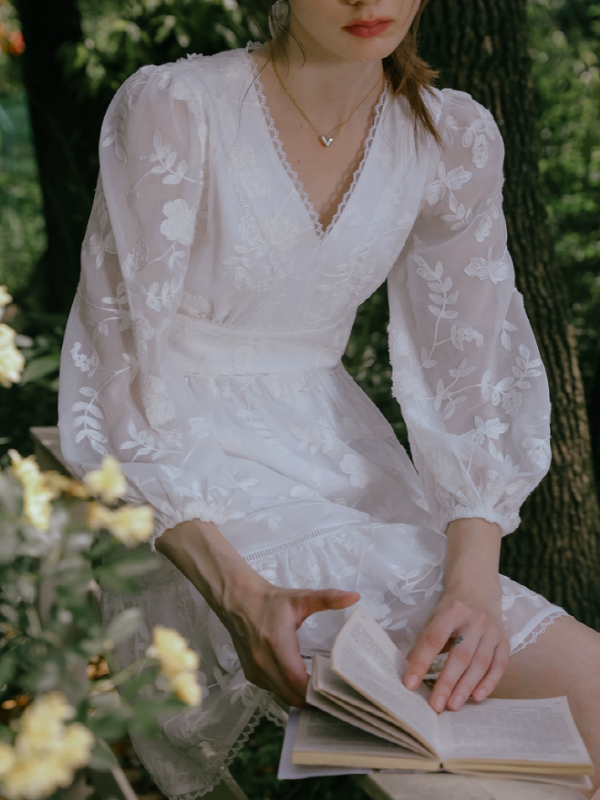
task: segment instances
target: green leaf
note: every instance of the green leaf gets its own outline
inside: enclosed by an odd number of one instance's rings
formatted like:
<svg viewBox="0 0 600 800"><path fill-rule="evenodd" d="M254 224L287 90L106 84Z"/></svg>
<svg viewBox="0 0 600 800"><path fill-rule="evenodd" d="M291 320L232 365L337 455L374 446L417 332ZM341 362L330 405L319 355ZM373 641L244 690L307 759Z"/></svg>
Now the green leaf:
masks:
<svg viewBox="0 0 600 800"><path fill-rule="evenodd" d="M105 638L116 644L120 643L134 634L139 627L142 617L142 611L138 608L134 607L125 610L119 614L111 621L106 630Z"/></svg>
<svg viewBox="0 0 600 800"><path fill-rule="evenodd" d="M113 752L107 744L107 743L101 740L97 740L91 752L90 759L88 765L91 769L99 771L109 771L115 767L119 766L118 761Z"/></svg>
<svg viewBox="0 0 600 800"><path fill-rule="evenodd" d="M16 661L17 660L10 656L4 656L0 661L0 690L2 690L4 686L10 682L15 674L17 665Z"/></svg>
<svg viewBox="0 0 600 800"><path fill-rule="evenodd" d="M14 558L19 541L16 526L4 523L3 522L0 540L0 563L10 563Z"/></svg>
<svg viewBox="0 0 600 800"><path fill-rule="evenodd" d="M133 578L125 578L115 575L113 568L98 567L94 572L94 577L102 589L119 594L125 594L136 590L138 587L137 581Z"/></svg>
<svg viewBox="0 0 600 800"><path fill-rule="evenodd" d="M38 380L54 372L58 369L60 361L59 353L35 358L27 362L22 374L20 383L22 385L26 383Z"/></svg>
<svg viewBox="0 0 600 800"><path fill-rule="evenodd" d="M137 693L143 688L155 679L156 670L152 669L144 669L140 674L133 676L120 686L120 693L130 702L135 702Z"/></svg>
<svg viewBox="0 0 600 800"><path fill-rule="evenodd" d="M89 551L89 556L95 559L106 556L109 552L119 546L116 540L111 535L102 534L92 545Z"/></svg>
<svg viewBox="0 0 600 800"><path fill-rule="evenodd" d="M151 553L144 554L140 552L138 553L132 553L130 557L121 560L114 567L115 573L120 577L135 577L147 574L159 568L162 562Z"/></svg>
<svg viewBox="0 0 600 800"><path fill-rule="evenodd" d="M126 735L131 715L131 710L127 708L117 708L101 715L96 715L89 718L86 723L87 725L98 738L106 740L113 740L121 738Z"/></svg>
<svg viewBox="0 0 600 800"><path fill-rule="evenodd" d="M186 704L174 698L157 699L157 698L137 702L133 708L133 714L128 727L129 731L135 735L150 737L154 736L159 730L159 716L179 714L187 708Z"/></svg>

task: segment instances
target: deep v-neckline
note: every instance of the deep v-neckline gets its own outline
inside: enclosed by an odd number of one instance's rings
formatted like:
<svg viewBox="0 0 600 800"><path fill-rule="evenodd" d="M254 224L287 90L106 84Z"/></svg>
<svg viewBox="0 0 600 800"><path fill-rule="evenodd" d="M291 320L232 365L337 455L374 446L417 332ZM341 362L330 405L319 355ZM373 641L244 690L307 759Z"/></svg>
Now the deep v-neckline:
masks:
<svg viewBox="0 0 600 800"><path fill-rule="evenodd" d="M355 170L350 184L337 207L336 211L328 225L324 227L317 212L303 183L289 161L266 99L258 65L252 54L252 50L257 49L262 44L249 42L245 49L245 54L250 65L252 76L252 84L262 111L264 121L281 164L292 183L313 225L315 234L320 243L324 242L329 236L339 221L355 192L361 176L366 167L388 94L388 83L386 79L375 109L373 122L365 139L361 161Z"/></svg>

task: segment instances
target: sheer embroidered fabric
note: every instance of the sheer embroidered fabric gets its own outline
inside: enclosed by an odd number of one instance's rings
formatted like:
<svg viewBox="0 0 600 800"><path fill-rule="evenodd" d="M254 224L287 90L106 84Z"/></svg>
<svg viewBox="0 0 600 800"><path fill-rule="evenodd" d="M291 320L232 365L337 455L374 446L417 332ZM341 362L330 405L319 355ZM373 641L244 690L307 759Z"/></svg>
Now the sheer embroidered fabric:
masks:
<svg viewBox="0 0 600 800"><path fill-rule="evenodd" d="M549 468L549 398L543 366L514 279L501 207L503 145L493 117L466 93L438 90L429 101L444 138L444 148L424 140L417 149L406 102L383 92L361 164L333 222L324 231L285 156L249 49L143 68L125 82L110 105L102 130L100 180L82 254L82 276L67 328L62 358L59 405L61 445L68 463L78 475L96 467L105 452L116 454L129 480L128 500L156 507L156 537L178 522L196 518L213 522L257 571L274 583L287 586L357 588L366 607L406 652L441 595L447 522L463 517L483 517L511 533L519 525L519 506ZM105 619L132 605L142 607L145 625L116 655L124 666L146 648L154 623L176 626L202 654L203 706L162 722L162 739L135 742L140 756L167 797L192 800L210 790L260 714L282 717L269 695L246 682L227 633L194 587L161 555L162 567L133 595L102 594ZM389 425L340 364L357 308L387 278L390 304L390 351L395 393L407 421L416 470ZM532 642L562 610L503 576L503 610L513 652ZM303 655L327 652L345 614L328 611L308 619L299 632Z"/></svg>

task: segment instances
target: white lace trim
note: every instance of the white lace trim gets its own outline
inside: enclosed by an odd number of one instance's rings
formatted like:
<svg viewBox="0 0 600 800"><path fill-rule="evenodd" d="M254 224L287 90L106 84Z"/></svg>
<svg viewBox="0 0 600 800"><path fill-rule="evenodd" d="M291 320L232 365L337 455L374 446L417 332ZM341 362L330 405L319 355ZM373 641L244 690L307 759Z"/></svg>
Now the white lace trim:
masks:
<svg viewBox="0 0 600 800"><path fill-rule="evenodd" d="M171 796L169 800L196 800L210 792L229 775L227 768L235 759L264 716L268 721L280 727L284 727L287 715L271 698L267 696L267 704L260 704L231 748L227 756L220 767L218 772L208 780L208 786L201 790Z"/></svg>
<svg viewBox="0 0 600 800"><path fill-rule="evenodd" d="M512 649L510 655L513 655L536 641L538 637L544 633L548 627L552 625L556 619L565 616L572 616L562 609L558 609L552 612L537 625L534 628L525 638Z"/></svg>
<svg viewBox="0 0 600 800"><path fill-rule="evenodd" d="M260 42L248 42L245 50L246 56L251 66L254 87L267 124L268 129L280 160L301 199L313 223L317 237L321 243L333 229L344 212L352 196L364 169L376 134L388 94L388 82L386 77L384 85L375 109L374 119L364 143L363 154L359 165L354 172L352 181L338 206L335 214L329 224L324 228L305 188L297 173L289 162L265 96L264 89L256 61L251 55L251 51L261 46Z"/></svg>

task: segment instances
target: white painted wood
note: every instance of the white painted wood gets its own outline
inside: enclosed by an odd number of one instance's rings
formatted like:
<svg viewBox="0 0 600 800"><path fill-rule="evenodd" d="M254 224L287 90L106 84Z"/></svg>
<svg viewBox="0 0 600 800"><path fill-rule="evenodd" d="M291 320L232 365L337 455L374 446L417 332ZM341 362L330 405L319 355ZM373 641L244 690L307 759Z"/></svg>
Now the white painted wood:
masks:
<svg viewBox="0 0 600 800"><path fill-rule="evenodd" d="M34 441L34 450L36 458L42 469L55 469L62 472L69 472L60 448L60 443L59 430L57 426L49 426L47 427L34 427L30 428L30 432Z"/></svg>

